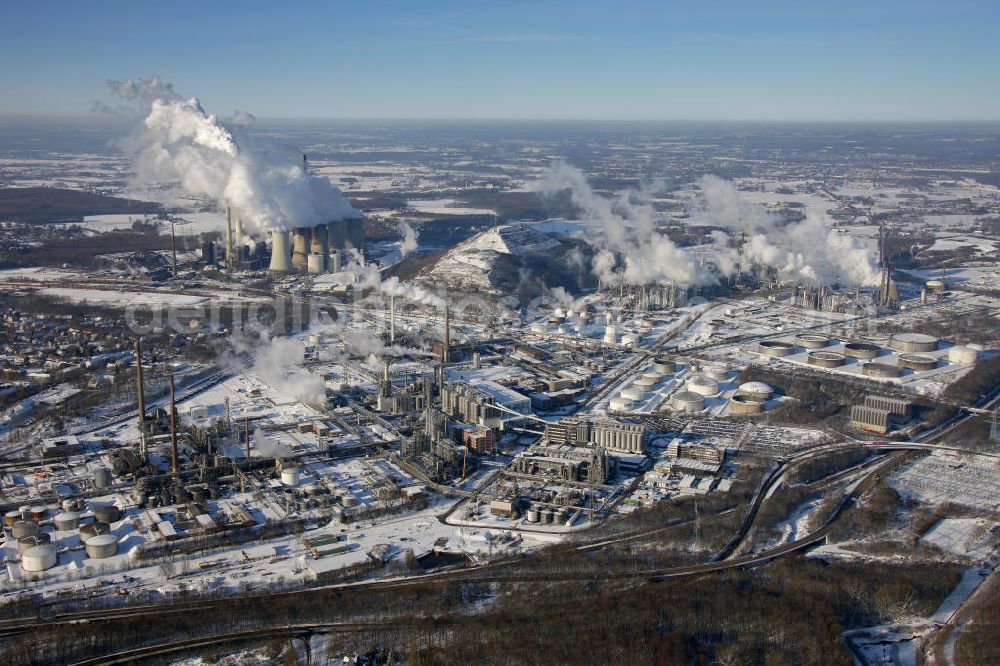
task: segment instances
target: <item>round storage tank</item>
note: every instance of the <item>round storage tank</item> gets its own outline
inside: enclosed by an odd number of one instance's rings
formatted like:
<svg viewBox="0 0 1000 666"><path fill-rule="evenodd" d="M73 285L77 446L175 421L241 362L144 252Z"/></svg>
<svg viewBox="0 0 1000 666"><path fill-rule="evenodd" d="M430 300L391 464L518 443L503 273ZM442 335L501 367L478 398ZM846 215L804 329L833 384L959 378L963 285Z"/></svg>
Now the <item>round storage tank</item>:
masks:
<svg viewBox="0 0 1000 666"><path fill-rule="evenodd" d="M77 511L78 507L78 502L73 499L67 499L62 502L61 506L64 512L70 512Z"/></svg>
<svg viewBox="0 0 1000 666"><path fill-rule="evenodd" d="M792 355L795 348L793 344L786 342L774 340L763 340L758 343L758 352L764 356L773 357L782 357Z"/></svg>
<svg viewBox="0 0 1000 666"><path fill-rule="evenodd" d="M80 518L78 513L67 511L58 514L54 517L53 522L57 530L62 531L70 531L78 529Z"/></svg>
<svg viewBox="0 0 1000 666"><path fill-rule="evenodd" d="M953 363L962 363L971 364L976 362L978 355L977 350L964 346L954 346L948 350L948 360Z"/></svg>
<svg viewBox="0 0 1000 666"><path fill-rule="evenodd" d="M18 512L19 510L21 520L27 521L31 520L31 507L28 505L24 505L19 507Z"/></svg>
<svg viewBox="0 0 1000 666"><path fill-rule="evenodd" d="M553 511L549 509L542 510L542 519L544 523L549 524L553 523L554 516Z"/></svg>
<svg viewBox="0 0 1000 666"><path fill-rule="evenodd" d="M718 365L713 365L704 370L705 374L718 381L725 381L729 378L730 372L727 367Z"/></svg>
<svg viewBox="0 0 1000 666"><path fill-rule="evenodd" d="M37 522L20 520L14 523L11 534L15 540L24 537L37 535L39 532L39 526Z"/></svg>
<svg viewBox="0 0 1000 666"><path fill-rule="evenodd" d="M730 412L736 414L758 414L764 411L765 400L747 395L741 395L739 394L732 397L729 402Z"/></svg>
<svg viewBox="0 0 1000 666"><path fill-rule="evenodd" d="M530 507L527 512L527 521L531 523L538 523L540 518L539 511L536 507Z"/></svg>
<svg viewBox="0 0 1000 666"><path fill-rule="evenodd" d="M102 522L93 522L83 525L79 529L79 535L81 539L85 541L89 538L96 536L110 533L110 525Z"/></svg>
<svg viewBox="0 0 1000 666"><path fill-rule="evenodd" d="M611 325L606 326L604 334L604 342L608 344L613 344L617 343L617 332L615 327Z"/></svg>
<svg viewBox="0 0 1000 666"><path fill-rule="evenodd" d="M918 333L899 333L891 336L889 342L889 346L898 351L905 352L929 352L937 349L938 341L935 337L929 335Z"/></svg>
<svg viewBox="0 0 1000 666"><path fill-rule="evenodd" d="M655 386L655 382L641 377L633 382L632 387L644 392L648 392L652 390Z"/></svg>
<svg viewBox="0 0 1000 666"><path fill-rule="evenodd" d="M114 505L105 505L94 508L93 512L96 520L109 525L120 520L120 511L118 507Z"/></svg>
<svg viewBox="0 0 1000 666"><path fill-rule="evenodd" d="M640 339L638 335L629 333L622 336L622 345L629 347L634 347L638 344Z"/></svg>
<svg viewBox="0 0 1000 666"><path fill-rule="evenodd" d="M796 342L803 347L807 349L821 349L830 345L831 341L828 337L822 334L814 333L803 333L796 336Z"/></svg>
<svg viewBox="0 0 1000 666"><path fill-rule="evenodd" d="M642 380L650 383L650 385L655 385L663 380L663 375L659 373L655 372L646 372L641 375Z"/></svg>
<svg viewBox="0 0 1000 666"><path fill-rule="evenodd" d="M881 379L897 378L902 375L902 371L900 367L895 365L875 362L866 362L862 367L862 373L866 376Z"/></svg>
<svg viewBox="0 0 1000 666"><path fill-rule="evenodd" d="M117 554L118 546L118 540L116 536L112 534L102 534L90 538L86 540L85 545L87 556L92 559L105 559L113 556Z"/></svg>
<svg viewBox="0 0 1000 666"><path fill-rule="evenodd" d="M106 468L99 468L95 471L94 478L95 488L102 489L111 486L112 482L112 476L110 471Z"/></svg>
<svg viewBox="0 0 1000 666"><path fill-rule="evenodd" d="M620 396L623 400L635 402L643 400L645 396L644 391L639 388L632 387L621 390Z"/></svg>
<svg viewBox="0 0 1000 666"><path fill-rule="evenodd" d="M37 521L41 521L45 518L47 511L46 507L42 506L33 506L31 509L31 520Z"/></svg>
<svg viewBox="0 0 1000 666"><path fill-rule="evenodd" d="M704 397L700 394L684 390L686 391L679 391L672 396L671 403L674 409L686 412L701 412L705 407Z"/></svg>
<svg viewBox="0 0 1000 666"><path fill-rule="evenodd" d="M917 371L925 371L937 368L937 359L933 357L919 354L907 353L899 355L898 365L903 368L908 368Z"/></svg>
<svg viewBox="0 0 1000 666"><path fill-rule="evenodd" d="M5 513L4 518L4 522L5 526L10 527L20 520L21 520L21 516L20 512L16 510L12 510Z"/></svg>
<svg viewBox="0 0 1000 666"><path fill-rule="evenodd" d="M947 284L943 280L937 279L928 280L925 284L925 286L928 291L941 292L947 290Z"/></svg>
<svg viewBox="0 0 1000 666"><path fill-rule="evenodd" d="M738 394L758 398L765 400L770 399L773 394L773 390L771 386L766 383L758 381L753 381L741 384L738 389Z"/></svg>
<svg viewBox="0 0 1000 666"><path fill-rule="evenodd" d="M31 548L36 546L49 544L51 541L51 537L47 534L41 533L36 535L23 537L17 540L17 550L20 554Z"/></svg>
<svg viewBox="0 0 1000 666"><path fill-rule="evenodd" d="M619 411L621 412L630 411L634 405L633 401L624 399L619 397L620 398L612 398L609 402L609 411Z"/></svg>
<svg viewBox="0 0 1000 666"><path fill-rule="evenodd" d="M51 568L55 566L57 559L56 550L50 545L40 545L28 549L21 554L21 566L24 571L31 572L40 572Z"/></svg>
<svg viewBox="0 0 1000 666"><path fill-rule="evenodd" d="M818 351L813 351L808 354L807 360L807 364L819 367L832 368L839 367L845 364L845 355L836 352Z"/></svg>
<svg viewBox="0 0 1000 666"><path fill-rule="evenodd" d="M859 359L867 360L877 358L881 353L881 348L877 345L871 343L859 342L849 342L844 345L844 355Z"/></svg>
<svg viewBox="0 0 1000 666"><path fill-rule="evenodd" d="M673 374L676 370L676 366L675 362L669 359L661 358L655 360L653 364L653 370L662 375L666 375Z"/></svg>
<svg viewBox="0 0 1000 666"><path fill-rule="evenodd" d="M295 467L286 467L281 472L281 483L286 486L294 486L298 484L299 480L299 470Z"/></svg>
<svg viewBox="0 0 1000 666"><path fill-rule="evenodd" d="M696 374L690 378L686 384L688 390L703 396L712 396L718 394L719 388L717 381L706 375L700 374Z"/></svg>

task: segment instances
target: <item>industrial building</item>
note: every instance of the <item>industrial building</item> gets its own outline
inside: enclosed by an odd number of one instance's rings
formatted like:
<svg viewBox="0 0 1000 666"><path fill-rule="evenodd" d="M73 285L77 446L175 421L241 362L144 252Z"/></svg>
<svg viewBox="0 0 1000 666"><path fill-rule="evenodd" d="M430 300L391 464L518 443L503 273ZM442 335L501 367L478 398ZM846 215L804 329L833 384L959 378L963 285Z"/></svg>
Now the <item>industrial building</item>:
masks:
<svg viewBox="0 0 1000 666"><path fill-rule="evenodd" d="M904 423L912 417L912 402L905 399L881 395L867 395L863 404L851 406L851 425L857 429L874 432L881 434L887 434L897 423Z"/></svg>
<svg viewBox="0 0 1000 666"><path fill-rule="evenodd" d="M441 411L447 415L463 422L496 427L503 429L522 424L524 416L532 413L531 401L529 397L496 382L487 380L473 384L462 382L446 382L441 390Z"/></svg>
<svg viewBox="0 0 1000 666"><path fill-rule="evenodd" d="M599 446L611 451L636 454L646 454L646 427L642 424L609 419L595 420L587 420L571 417L545 424L545 437L554 444L569 444L577 446Z"/></svg>

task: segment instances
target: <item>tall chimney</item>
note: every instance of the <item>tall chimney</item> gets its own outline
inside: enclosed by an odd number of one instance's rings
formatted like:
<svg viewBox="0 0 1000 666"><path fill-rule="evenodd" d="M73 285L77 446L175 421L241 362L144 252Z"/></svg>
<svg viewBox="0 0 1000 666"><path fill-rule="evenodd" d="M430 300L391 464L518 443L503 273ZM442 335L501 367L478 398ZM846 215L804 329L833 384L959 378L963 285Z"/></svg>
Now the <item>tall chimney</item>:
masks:
<svg viewBox="0 0 1000 666"><path fill-rule="evenodd" d="M395 345L395 317L394 296L390 295L389 303L390 311L390 324L389 339L390 345Z"/></svg>
<svg viewBox="0 0 1000 666"><path fill-rule="evenodd" d="M446 303L445 308L444 341L444 346L442 352L442 363L446 364L449 362L450 350L450 308Z"/></svg>
<svg viewBox="0 0 1000 666"><path fill-rule="evenodd" d="M175 395L174 376L172 370L168 370L169 382L169 407L170 411L169 415L170 423L171 445L171 463L172 474L176 476L178 469L178 454L176 424L175 411L176 413Z"/></svg>
<svg viewBox="0 0 1000 666"><path fill-rule="evenodd" d="M245 417L244 422L245 445L246 453L246 458L249 463L250 457L250 440L249 421L248 417Z"/></svg>
<svg viewBox="0 0 1000 666"><path fill-rule="evenodd" d="M231 214L231 210L227 205L226 214L226 234L225 238L226 246L226 258L227 268L231 269L234 265L233 250L234 246L232 221Z"/></svg>
<svg viewBox="0 0 1000 666"><path fill-rule="evenodd" d="M135 349L137 380L137 397L138 423L141 437L145 421L144 389L143 388L143 376L141 356L141 345L140 338L137 337L135 343Z"/></svg>
<svg viewBox="0 0 1000 666"><path fill-rule="evenodd" d="M176 247L175 224L173 219L171 217L171 238L172 260L172 277L177 278L177 256Z"/></svg>
<svg viewBox="0 0 1000 666"><path fill-rule="evenodd" d="M272 252L269 270L273 272L289 272L292 268L291 264L288 231L275 230L271 232L272 244Z"/></svg>
<svg viewBox="0 0 1000 666"><path fill-rule="evenodd" d="M307 153L303 153L302 157L303 159L303 171L304 173L308 173L308 162Z"/></svg>

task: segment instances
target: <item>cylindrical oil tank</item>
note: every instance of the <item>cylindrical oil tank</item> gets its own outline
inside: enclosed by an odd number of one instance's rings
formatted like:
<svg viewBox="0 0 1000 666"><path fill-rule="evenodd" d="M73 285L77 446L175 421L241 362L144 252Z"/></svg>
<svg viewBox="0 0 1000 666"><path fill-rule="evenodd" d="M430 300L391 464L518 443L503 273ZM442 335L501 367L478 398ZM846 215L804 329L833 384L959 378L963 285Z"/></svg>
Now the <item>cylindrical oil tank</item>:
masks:
<svg viewBox="0 0 1000 666"><path fill-rule="evenodd" d="M47 511L46 507L42 506L33 506L31 509L31 520L37 521L41 521L45 518Z"/></svg>
<svg viewBox="0 0 1000 666"><path fill-rule="evenodd" d="M832 368L839 367L845 364L845 355L836 352L820 351L813 351L808 354L807 359L807 364L819 367Z"/></svg>
<svg viewBox="0 0 1000 666"><path fill-rule="evenodd" d="M75 512L66 511L56 515L53 520L55 528L60 531L69 531L78 529L80 519L79 514Z"/></svg>
<svg viewBox="0 0 1000 666"><path fill-rule="evenodd" d="M775 340L763 340L758 343L758 352L764 356L773 357L782 357L792 355L795 350L795 346L791 343Z"/></svg>
<svg viewBox="0 0 1000 666"><path fill-rule="evenodd" d="M765 400L770 399L773 394L773 390L771 386L764 382L756 381L752 381L741 384L738 389L738 394L758 398Z"/></svg>
<svg viewBox="0 0 1000 666"><path fill-rule="evenodd" d="M606 326L604 334L604 342L608 344L616 344L618 340L616 326L610 325Z"/></svg>
<svg viewBox="0 0 1000 666"><path fill-rule="evenodd" d="M641 375L642 379L648 382L652 385L656 385L663 379L663 375L657 372L646 372Z"/></svg>
<svg viewBox="0 0 1000 666"><path fill-rule="evenodd" d="M897 351L906 352L928 352L936 350L938 345L938 340L934 337L930 335L919 333L899 333L891 336L889 342L889 346Z"/></svg>
<svg viewBox="0 0 1000 666"><path fill-rule="evenodd" d="M90 538L85 541L85 546L88 557L92 559L105 559L113 556L117 554L118 544L118 540L116 536L112 534L102 534Z"/></svg>
<svg viewBox="0 0 1000 666"><path fill-rule="evenodd" d="M655 382L650 380L645 379L644 377L640 377L633 382L632 387L644 392L652 391L655 386Z"/></svg>
<svg viewBox="0 0 1000 666"><path fill-rule="evenodd" d="M120 509L114 505L104 505L94 508L93 512L96 520L109 525L120 520Z"/></svg>
<svg viewBox="0 0 1000 666"><path fill-rule="evenodd" d="M862 367L862 373L866 376L879 379L899 378L902 374L902 370L899 366L890 364L873 362L865 362Z"/></svg>
<svg viewBox="0 0 1000 666"><path fill-rule="evenodd" d="M880 355L882 350L879 346L871 343L861 342L849 342L844 345L844 354L851 357L864 360L874 359Z"/></svg>
<svg viewBox="0 0 1000 666"><path fill-rule="evenodd" d="M49 545L39 545L24 551L21 555L21 564L22 570L29 572L40 572L54 567L57 561L56 549Z"/></svg>
<svg viewBox="0 0 1000 666"><path fill-rule="evenodd" d="M620 396L623 400L635 402L643 400L645 396L644 391L638 388L630 387L631 388L626 388L621 391Z"/></svg>
<svg viewBox="0 0 1000 666"><path fill-rule="evenodd" d="M77 511L79 505L76 499L66 499L62 501L61 505L63 512L68 512Z"/></svg>
<svg viewBox="0 0 1000 666"><path fill-rule="evenodd" d="M50 544L51 540L50 534L44 533L40 533L36 535L28 536L17 539L17 551L21 553L30 548L40 545Z"/></svg>
<svg viewBox="0 0 1000 666"><path fill-rule="evenodd" d="M730 412L736 414L758 414L764 411L765 400L751 396L737 394L731 398L729 402Z"/></svg>
<svg viewBox="0 0 1000 666"><path fill-rule="evenodd" d="M929 280L925 283L925 287L928 291L937 292L941 292L947 290L947 285L945 281L938 279Z"/></svg>
<svg viewBox="0 0 1000 666"><path fill-rule="evenodd" d="M827 347L832 341L825 335L818 333L800 333L795 339L797 344L807 349L821 349Z"/></svg>
<svg viewBox="0 0 1000 666"><path fill-rule="evenodd" d="M689 412L697 412L701 411L706 407L703 395L690 391L684 390L676 393L672 396L671 403L672 407L680 411Z"/></svg>
<svg viewBox="0 0 1000 666"><path fill-rule="evenodd" d="M624 399L619 397L620 398L612 398L609 402L609 410L615 412L613 411L621 412L630 411L634 405L633 401Z"/></svg>
<svg viewBox="0 0 1000 666"><path fill-rule="evenodd" d="M531 506L527 511L527 521L531 523L538 523L540 519L540 513L537 507Z"/></svg>
<svg viewBox="0 0 1000 666"><path fill-rule="evenodd" d="M705 374L715 380L720 382L728 380L730 373L729 368L723 365L713 365L703 370Z"/></svg>
<svg viewBox="0 0 1000 666"><path fill-rule="evenodd" d="M688 390L703 396L712 396L719 394L719 386L716 380L706 375L700 374L695 374L685 383Z"/></svg>
<svg viewBox="0 0 1000 666"><path fill-rule="evenodd" d="M323 274L325 271L325 266L326 256L323 254L313 253L308 255L307 262L307 269L309 274Z"/></svg>
<svg viewBox="0 0 1000 666"><path fill-rule="evenodd" d="M39 532L39 526L37 522L31 521L20 520L15 522L11 529L11 533L14 539L19 539L23 537L37 535Z"/></svg>
<svg viewBox="0 0 1000 666"><path fill-rule="evenodd" d="M908 368L917 371L925 371L937 368L938 362L936 358L930 356L912 353L904 353L899 355L898 365L903 368Z"/></svg>
<svg viewBox="0 0 1000 666"><path fill-rule="evenodd" d="M90 522L79 527L79 535L81 540L85 541L89 538L96 536L110 533L110 525L102 522Z"/></svg>
<svg viewBox="0 0 1000 666"><path fill-rule="evenodd" d="M13 510L5 513L4 518L4 522L5 526L10 527L12 526L21 519L21 514L18 510Z"/></svg>
<svg viewBox="0 0 1000 666"><path fill-rule="evenodd" d="M629 347L634 347L638 345L640 338L637 334L628 333L630 334L624 334L621 341L624 346Z"/></svg>
<svg viewBox="0 0 1000 666"><path fill-rule="evenodd" d="M110 470L102 467L95 470L94 479L95 488L101 489L108 488L112 483L112 476Z"/></svg>
<svg viewBox="0 0 1000 666"><path fill-rule="evenodd" d="M286 467L281 472L281 483L286 486L292 487L298 485L300 477L298 467Z"/></svg>
<svg viewBox="0 0 1000 666"><path fill-rule="evenodd" d="M970 364L976 362L978 355L978 351L970 347L962 346L953 346L948 351L948 360L953 363L963 363Z"/></svg>
<svg viewBox="0 0 1000 666"><path fill-rule="evenodd" d="M353 507L357 505L357 500L352 494L346 494L341 497L341 503L343 507L348 508Z"/></svg>
<svg viewBox="0 0 1000 666"><path fill-rule="evenodd" d="M547 524L552 524L554 517L552 509L544 509L541 513L542 521Z"/></svg>
<svg viewBox="0 0 1000 666"><path fill-rule="evenodd" d="M653 367L654 371L663 375L673 374L676 370L676 364L672 360L664 358L659 358L654 360Z"/></svg>
<svg viewBox="0 0 1000 666"><path fill-rule="evenodd" d="M26 521L31 520L31 507L28 505L21 505L18 510L19 511L21 520L25 520Z"/></svg>

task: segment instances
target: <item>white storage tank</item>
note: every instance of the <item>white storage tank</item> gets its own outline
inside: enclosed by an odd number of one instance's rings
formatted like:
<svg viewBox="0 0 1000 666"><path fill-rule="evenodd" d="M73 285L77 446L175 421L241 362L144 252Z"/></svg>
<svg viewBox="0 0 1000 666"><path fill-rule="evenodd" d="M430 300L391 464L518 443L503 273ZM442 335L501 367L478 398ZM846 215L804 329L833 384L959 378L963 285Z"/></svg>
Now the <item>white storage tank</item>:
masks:
<svg viewBox="0 0 1000 666"><path fill-rule="evenodd" d="M644 400L645 394L640 388L631 387L622 390L620 396L623 400L630 401L639 401Z"/></svg>
<svg viewBox="0 0 1000 666"><path fill-rule="evenodd" d="M729 368L723 365L714 365L707 368L704 372L711 378L721 382L728 380L730 373Z"/></svg>
<svg viewBox="0 0 1000 666"><path fill-rule="evenodd" d="M50 545L38 545L24 551L21 555L21 566L24 571L31 572L40 572L51 568L55 566L57 559L56 550Z"/></svg>
<svg viewBox="0 0 1000 666"><path fill-rule="evenodd" d="M704 374L696 374L689 379L686 385L688 390L703 396L712 396L719 394L719 386L716 380Z"/></svg>
<svg viewBox="0 0 1000 666"><path fill-rule="evenodd" d="M622 345L629 347L634 347L638 345L640 338L639 336L635 334L630 333L622 336Z"/></svg>
<svg viewBox="0 0 1000 666"><path fill-rule="evenodd" d="M37 535L39 532L39 527L38 522L21 520L14 523L12 527L12 535L14 539L19 539L23 537Z"/></svg>
<svg viewBox="0 0 1000 666"><path fill-rule="evenodd" d="M300 475L297 467L286 467L281 472L281 483L286 486L295 486L299 483Z"/></svg>
<svg viewBox="0 0 1000 666"><path fill-rule="evenodd" d="M60 531L70 531L78 529L79 525L80 517L78 513L69 511L65 511L56 515L53 520L56 529Z"/></svg>
<svg viewBox="0 0 1000 666"><path fill-rule="evenodd" d="M118 537L112 534L102 534L90 538L86 540L85 545L87 556L92 559L105 559L113 556L117 554L118 544Z"/></svg>
<svg viewBox="0 0 1000 666"><path fill-rule="evenodd" d="M685 412L701 412L705 407L704 395L685 390L676 392L672 397L671 404L674 409Z"/></svg>
<svg viewBox="0 0 1000 666"><path fill-rule="evenodd" d="M604 342L608 344L616 344L618 340L616 327L612 325L608 325L605 329L604 338Z"/></svg>
<svg viewBox="0 0 1000 666"><path fill-rule="evenodd" d="M978 355L977 350L966 346L954 346L949 349L947 355L949 362L971 364L976 362Z"/></svg>
<svg viewBox="0 0 1000 666"><path fill-rule="evenodd" d="M326 255L318 253L308 254L307 261L307 269L310 274L321 274L325 272Z"/></svg>
<svg viewBox="0 0 1000 666"><path fill-rule="evenodd" d="M94 508L93 512L96 520L109 525L120 520L121 517L119 508L114 505L105 505Z"/></svg>

